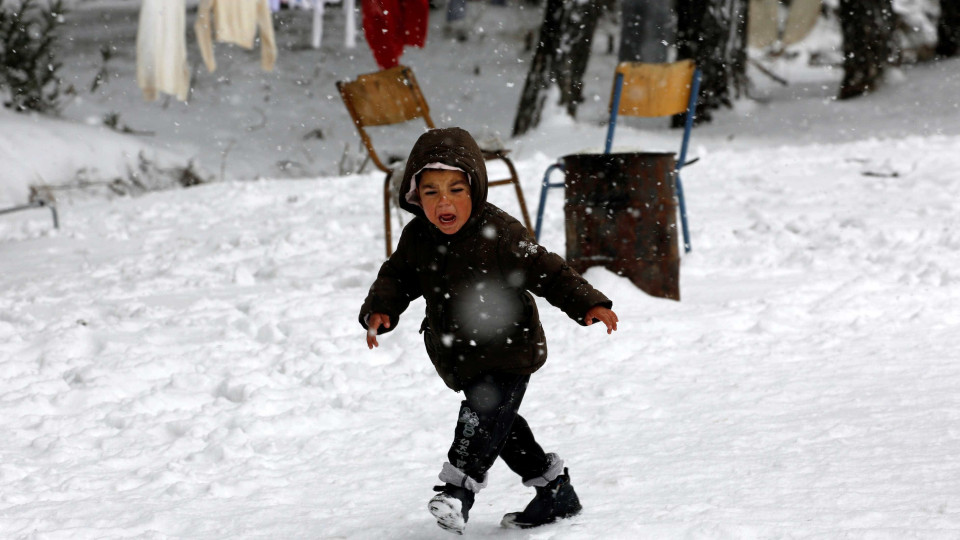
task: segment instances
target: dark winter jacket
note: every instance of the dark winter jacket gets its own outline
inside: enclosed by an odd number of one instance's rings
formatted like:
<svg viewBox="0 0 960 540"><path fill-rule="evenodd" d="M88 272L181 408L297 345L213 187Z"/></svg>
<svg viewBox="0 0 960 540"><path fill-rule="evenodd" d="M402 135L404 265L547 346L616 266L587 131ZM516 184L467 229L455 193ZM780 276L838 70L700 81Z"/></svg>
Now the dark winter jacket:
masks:
<svg viewBox="0 0 960 540"><path fill-rule="evenodd" d="M396 328L401 314L413 300L422 295L426 302L426 317L421 325L427 351L438 373L449 387L456 390L483 372L532 373L542 366L547 356L546 341L532 292L543 297L582 325L587 311L597 305L612 307L612 302L588 283L561 258L538 245L519 222L487 201L487 176L481 151L468 132L458 128L433 129L419 138L408 159L400 190L400 206L416 216L403 230L396 252L384 263L360 311L360 322L366 328L366 319L377 311L390 317L390 329L380 328L380 334ZM416 174L427 164L438 162L462 169L469 174L472 206L471 217L457 233L447 236L428 221L420 207L405 199Z"/></svg>

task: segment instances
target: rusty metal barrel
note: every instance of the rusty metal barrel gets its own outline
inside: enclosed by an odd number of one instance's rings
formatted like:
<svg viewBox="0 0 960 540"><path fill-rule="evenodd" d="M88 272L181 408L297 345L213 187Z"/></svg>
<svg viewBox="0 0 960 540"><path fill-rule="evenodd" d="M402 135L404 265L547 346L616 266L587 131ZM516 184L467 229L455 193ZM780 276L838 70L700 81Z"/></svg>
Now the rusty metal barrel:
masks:
<svg viewBox="0 0 960 540"><path fill-rule="evenodd" d="M591 266L602 266L629 279L643 291L653 296L679 300L679 268L680 262L676 216L677 203L674 186L676 156L672 153L571 154L561 158L565 173L565 192L566 254L569 265L581 273Z"/></svg>

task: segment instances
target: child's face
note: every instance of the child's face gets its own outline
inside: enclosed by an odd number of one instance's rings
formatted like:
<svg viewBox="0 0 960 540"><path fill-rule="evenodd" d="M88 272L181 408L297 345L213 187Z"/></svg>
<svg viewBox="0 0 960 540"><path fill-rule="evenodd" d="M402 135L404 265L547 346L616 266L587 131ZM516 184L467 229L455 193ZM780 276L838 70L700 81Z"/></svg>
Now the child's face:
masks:
<svg viewBox="0 0 960 540"><path fill-rule="evenodd" d="M465 173L461 171L428 169L422 172L418 184L418 193L421 204L427 219L442 232L449 235L454 234L460 230L470 217L472 210L472 202L470 196L470 187Z"/></svg>

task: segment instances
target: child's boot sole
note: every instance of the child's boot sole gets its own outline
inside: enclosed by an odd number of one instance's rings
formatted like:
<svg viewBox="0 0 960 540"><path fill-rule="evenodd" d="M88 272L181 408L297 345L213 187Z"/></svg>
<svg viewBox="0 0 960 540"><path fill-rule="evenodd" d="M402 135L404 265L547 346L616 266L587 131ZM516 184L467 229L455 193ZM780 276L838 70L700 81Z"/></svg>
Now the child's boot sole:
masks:
<svg viewBox="0 0 960 540"><path fill-rule="evenodd" d="M462 535L466 525L461 512L461 502L455 498L442 493L432 498L427 505L430 512L435 518L439 527L455 534Z"/></svg>
<svg viewBox="0 0 960 540"><path fill-rule="evenodd" d="M502 528L517 529L528 529L550 524L554 523L560 520L572 517L580 513L580 509L563 514L555 516L546 521L538 523L527 523L519 520L522 513L519 512L509 513L503 516L500 524Z"/></svg>

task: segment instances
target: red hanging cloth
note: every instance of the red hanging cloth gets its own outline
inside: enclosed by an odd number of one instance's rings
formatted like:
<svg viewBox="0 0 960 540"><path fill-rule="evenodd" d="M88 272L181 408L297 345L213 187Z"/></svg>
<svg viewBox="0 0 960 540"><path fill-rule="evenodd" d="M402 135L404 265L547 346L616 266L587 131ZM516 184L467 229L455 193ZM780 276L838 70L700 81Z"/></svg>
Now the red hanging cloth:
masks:
<svg viewBox="0 0 960 540"><path fill-rule="evenodd" d="M427 29L429 21L429 0L402 0L403 24L404 32L404 45L416 47L420 48L424 47L427 35Z"/></svg>
<svg viewBox="0 0 960 540"><path fill-rule="evenodd" d="M363 26L365 38L373 53L376 62L381 69L388 69L398 65L404 46L424 47L426 38L429 14L429 0L362 0Z"/></svg>

